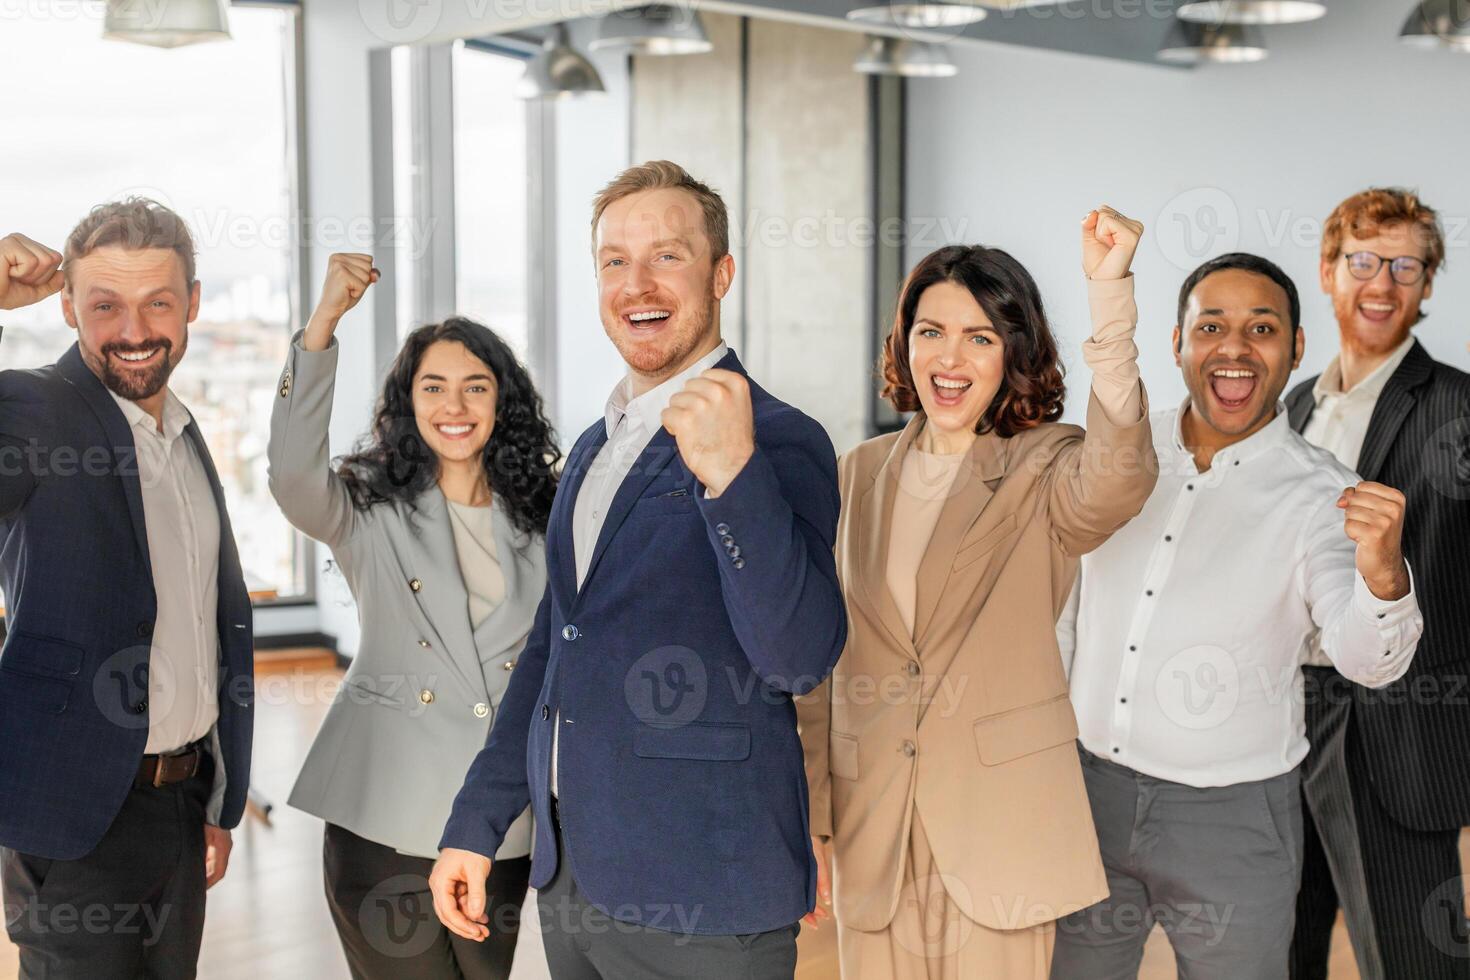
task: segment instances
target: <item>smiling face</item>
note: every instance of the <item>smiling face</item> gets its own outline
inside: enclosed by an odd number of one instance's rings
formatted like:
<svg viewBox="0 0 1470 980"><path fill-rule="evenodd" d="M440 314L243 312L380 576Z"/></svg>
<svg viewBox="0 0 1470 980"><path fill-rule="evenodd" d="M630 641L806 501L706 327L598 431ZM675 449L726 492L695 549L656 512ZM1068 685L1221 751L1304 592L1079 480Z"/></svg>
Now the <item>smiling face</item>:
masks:
<svg viewBox="0 0 1470 980"><path fill-rule="evenodd" d="M734 271L733 259L727 254L713 260L700 206L692 193L678 189L659 189L634 193L610 203L599 219L594 236L601 318L606 332L645 390L678 373L717 345L720 333L718 304L730 287Z"/></svg>
<svg viewBox="0 0 1470 980"><path fill-rule="evenodd" d="M975 297L963 286L945 279L927 287L919 297L909 337L909 368L928 426L947 434L972 433L999 390L1004 376L1004 341Z"/></svg>
<svg viewBox="0 0 1470 980"><path fill-rule="evenodd" d="M492 370L458 341L440 340L430 345L423 353L413 379L413 407L419 435L443 462L458 463L479 458L495 427L498 386Z"/></svg>
<svg viewBox="0 0 1470 980"><path fill-rule="evenodd" d="M80 353L87 366L108 388L121 397L145 404L161 399L172 370L182 360L187 347L189 323L198 315L200 285L187 283L180 257L172 250L157 248L132 249L107 245L71 262L68 272L69 285L62 295L63 315L70 326L77 330Z"/></svg>
<svg viewBox="0 0 1470 980"><path fill-rule="evenodd" d="M1270 421L1292 370L1300 363L1303 341L1301 331L1292 329L1289 300L1285 290L1265 275L1242 269L1222 269L1203 278L1189 295L1183 323L1174 329L1175 356L1190 394L1193 415L1233 442L1260 429Z"/></svg>
<svg viewBox="0 0 1470 980"><path fill-rule="evenodd" d="M1391 261L1404 256L1426 261L1429 251L1422 235L1416 235L1414 226L1407 223L1381 225L1371 238L1345 237L1337 260L1321 262L1320 274L1322 290L1331 298L1343 345L1356 353L1371 356L1387 355L1404 340L1421 315L1421 303L1432 295L1432 276L1427 273L1411 284L1395 282L1390 267ZM1353 276L1348 256L1362 252L1369 252L1386 259L1372 278L1364 280Z"/></svg>

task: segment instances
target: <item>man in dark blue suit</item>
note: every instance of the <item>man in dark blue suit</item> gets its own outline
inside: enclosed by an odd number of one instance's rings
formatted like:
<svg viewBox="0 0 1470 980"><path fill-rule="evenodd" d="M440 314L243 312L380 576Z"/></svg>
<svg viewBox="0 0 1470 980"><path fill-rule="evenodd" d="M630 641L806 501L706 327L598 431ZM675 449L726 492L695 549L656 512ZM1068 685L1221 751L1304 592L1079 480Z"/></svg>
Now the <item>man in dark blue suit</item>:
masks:
<svg viewBox="0 0 1470 980"><path fill-rule="evenodd" d="M253 699L251 610L217 475L196 423L166 384L184 352L200 299L191 237L179 216L149 200L131 199L97 207L72 231L62 255L18 234L0 239L0 310L30 305L61 291L63 314L78 342L52 366L0 372L0 553L7 631L0 657L0 840L6 928L20 950L21 977L193 978L202 935L205 890L226 873L232 829L241 819L248 782Z"/></svg>
<svg viewBox="0 0 1470 980"><path fill-rule="evenodd" d="M833 447L818 423L756 386L720 338L719 303L734 278L725 205L718 195L673 163L659 161L628 169L603 190L594 208L594 242L602 323L629 368L601 419L579 437L567 460L547 534L549 585L488 742L473 764L444 833L431 885L438 915L458 935L485 937L484 882L505 829L529 801L537 819L533 868L549 965L557 979L792 977L798 920L814 907L816 872L807 834L807 790L792 698L812 689L828 675L845 643L846 621L832 554L839 504Z"/></svg>

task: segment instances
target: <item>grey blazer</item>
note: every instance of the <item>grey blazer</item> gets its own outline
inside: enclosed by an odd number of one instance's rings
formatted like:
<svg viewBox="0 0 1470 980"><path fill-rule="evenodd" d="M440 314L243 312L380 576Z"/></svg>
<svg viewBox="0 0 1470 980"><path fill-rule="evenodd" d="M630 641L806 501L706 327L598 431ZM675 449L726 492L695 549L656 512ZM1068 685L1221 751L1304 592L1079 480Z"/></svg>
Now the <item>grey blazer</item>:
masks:
<svg viewBox="0 0 1470 980"><path fill-rule="evenodd" d="M406 854L433 858L453 801L477 752L482 749L546 585L544 541L517 531L496 503L492 512L496 549L506 582L506 599L473 630L445 498L436 486L417 497L416 512L400 502L357 509L329 461L328 434L338 356L336 340L322 353L303 350L299 333L293 339L273 410L268 454L270 490L291 524L329 547L355 599L361 626L361 644L312 746L289 799L291 805ZM529 809L514 822L496 858L520 857L530 853L531 831Z"/></svg>

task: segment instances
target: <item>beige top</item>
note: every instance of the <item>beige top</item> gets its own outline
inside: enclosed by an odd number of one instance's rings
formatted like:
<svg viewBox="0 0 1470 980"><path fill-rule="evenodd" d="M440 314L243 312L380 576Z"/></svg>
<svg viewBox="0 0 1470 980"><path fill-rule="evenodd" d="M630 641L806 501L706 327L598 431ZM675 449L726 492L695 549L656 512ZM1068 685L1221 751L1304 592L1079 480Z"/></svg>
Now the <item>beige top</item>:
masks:
<svg viewBox="0 0 1470 980"><path fill-rule="evenodd" d="M914 629L918 570L944 506L969 455L965 453L951 455L929 453L913 448L906 455L903 461L897 494L894 499L888 566L886 570L887 584L905 627L912 637Z"/></svg>
<svg viewBox="0 0 1470 980"><path fill-rule="evenodd" d="M491 506L475 507L448 501L450 520L461 572L469 599L469 613L472 627L478 627L505 599L505 580L496 552L494 537Z"/></svg>

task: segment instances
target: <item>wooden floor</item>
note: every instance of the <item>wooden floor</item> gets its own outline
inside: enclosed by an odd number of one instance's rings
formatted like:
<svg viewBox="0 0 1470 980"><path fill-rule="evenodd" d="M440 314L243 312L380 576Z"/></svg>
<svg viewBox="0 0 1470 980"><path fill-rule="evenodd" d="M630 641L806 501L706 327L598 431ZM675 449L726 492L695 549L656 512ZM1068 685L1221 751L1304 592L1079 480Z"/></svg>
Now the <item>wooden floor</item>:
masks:
<svg viewBox="0 0 1470 980"><path fill-rule="evenodd" d="M299 980L346 980L348 972L323 899L320 856L322 825L318 819L286 807L284 801L339 679L329 655L311 650L262 655L258 670L253 785L260 794L276 804L268 824L250 815L235 833L233 854L227 878L208 893L208 914L199 974L203 980ZM803 930L796 980L838 980L834 930L830 924L817 931ZM512 980L546 980L550 977L536 932L522 932ZM1140 980L1171 980L1176 977L1171 953L1161 933L1155 931L1147 950ZM1358 976L1340 920L1333 948L1331 980L1356 980ZM0 980L12 980L17 974L16 950L0 935Z"/></svg>

